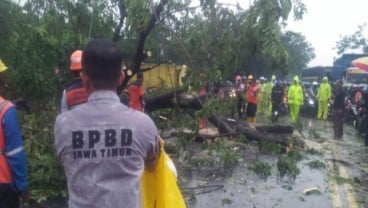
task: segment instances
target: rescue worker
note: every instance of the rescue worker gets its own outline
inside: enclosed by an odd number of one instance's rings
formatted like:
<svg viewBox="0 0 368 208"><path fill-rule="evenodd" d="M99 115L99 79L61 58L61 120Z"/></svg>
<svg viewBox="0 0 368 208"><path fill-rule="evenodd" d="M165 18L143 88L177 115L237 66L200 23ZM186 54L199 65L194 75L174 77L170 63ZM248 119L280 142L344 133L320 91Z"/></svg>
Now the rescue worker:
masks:
<svg viewBox="0 0 368 208"><path fill-rule="evenodd" d="M260 79L259 91L257 95L258 101L257 108L258 114L262 115L267 108L268 108L267 95L266 89L267 85L268 84L264 82L265 80L266 79L262 76Z"/></svg>
<svg viewBox="0 0 368 208"><path fill-rule="evenodd" d="M124 81L124 74L121 70L121 65L123 58L117 44L105 39L92 39L83 51L82 64L83 68L81 77L89 95L87 103L76 108L61 114L57 117L54 128L55 146L56 153L65 171L67 181L69 198L68 207L89 208L111 208L122 207L137 208L141 207L140 181L144 168L149 169L154 168L159 152L159 135L158 130L149 116L139 111L134 110L122 104L116 92L118 87Z"/></svg>
<svg viewBox="0 0 368 208"><path fill-rule="evenodd" d="M26 161L20 129L18 123L16 109L14 105L9 101L0 96L0 118L1 122L0 131L0 207L9 208L20 208L20 196L25 204L29 202L29 197L28 184L26 172ZM7 70L6 66L0 59L0 76L3 76L3 72Z"/></svg>
<svg viewBox="0 0 368 208"><path fill-rule="evenodd" d="M82 70L82 54L83 54L82 50L76 50L71 54L70 59L70 70L74 78L72 81L72 83L65 87L62 97L61 102L61 112L65 112L66 111L74 108L80 105L81 104L88 102L87 101L88 96L86 90L83 85L82 81L80 77L80 74Z"/></svg>
<svg viewBox="0 0 368 208"><path fill-rule="evenodd" d="M129 99L129 107L136 110L143 111L144 107L144 101L143 97L144 93L143 82L144 77L142 72L138 72L136 76L137 77L136 81L135 81L129 85L128 89Z"/></svg>
<svg viewBox="0 0 368 208"><path fill-rule="evenodd" d="M329 100L331 97L331 87L329 83L328 82L328 78L325 76L323 79L319 89L317 93L318 105L318 112L317 119L321 119L326 120L328 115L328 104Z"/></svg>
<svg viewBox="0 0 368 208"><path fill-rule="evenodd" d="M249 74L248 79L249 83L247 87L246 94L247 102L246 117L246 121L251 123L255 123L256 122L257 104L257 94L259 90L259 87L251 74L250 76Z"/></svg>
<svg viewBox="0 0 368 208"><path fill-rule="evenodd" d="M270 115L272 111L272 97L271 99L272 94L272 90L274 86L274 84L276 80L276 76L272 74L270 82L266 83L265 90L266 103L267 113L268 114Z"/></svg>
<svg viewBox="0 0 368 208"><path fill-rule="evenodd" d="M277 112L277 116L281 113L282 109L282 104L284 96L284 89L280 81L275 80L274 82L275 82L274 86L272 89L271 97L272 107L272 116L274 116L274 112ZM277 120L277 117L271 117L273 119Z"/></svg>
<svg viewBox="0 0 368 208"><path fill-rule="evenodd" d="M293 77L293 81L292 85L289 87L288 92L288 102L291 119L292 124L297 124L299 115L300 107L303 103L304 98L303 95L303 90L299 82L299 80L298 76Z"/></svg>

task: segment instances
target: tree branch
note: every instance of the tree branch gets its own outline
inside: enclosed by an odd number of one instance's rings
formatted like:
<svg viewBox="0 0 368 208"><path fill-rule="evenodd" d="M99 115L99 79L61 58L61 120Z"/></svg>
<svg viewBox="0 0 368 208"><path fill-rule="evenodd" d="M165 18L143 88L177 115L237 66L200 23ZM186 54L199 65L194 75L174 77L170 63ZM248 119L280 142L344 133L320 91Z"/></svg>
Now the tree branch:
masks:
<svg viewBox="0 0 368 208"><path fill-rule="evenodd" d="M160 66L160 62L159 64L155 64L151 66L145 68L141 68L140 71L143 72L149 71L159 66Z"/></svg>
<svg viewBox="0 0 368 208"><path fill-rule="evenodd" d="M194 68L193 60L192 57L185 46L182 40L176 35L175 34L175 33L171 28L166 26L163 24L161 24L163 27L164 28L171 32L173 37L174 37L177 42L178 40L178 42L182 48L189 63L191 68Z"/></svg>
<svg viewBox="0 0 368 208"><path fill-rule="evenodd" d="M113 42L117 42L121 37L121 31L124 24L124 23L126 16L126 9L125 0L121 0L118 2L119 6L119 10L120 14L119 22L116 28L115 29L114 34L112 40Z"/></svg>
<svg viewBox="0 0 368 208"><path fill-rule="evenodd" d="M145 27L141 28L139 36L139 40L134 57L132 61L131 69L132 73L130 74L127 73L128 70L125 71L125 79L121 86L119 87L118 92L119 93L120 93L122 89L126 86L129 81L140 69L141 64L144 60L146 57L144 53L144 46L148 35L154 27L156 23L158 20L158 18L163 10L165 5L167 4L168 0L161 0L159 4L156 6L154 11L150 19Z"/></svg>

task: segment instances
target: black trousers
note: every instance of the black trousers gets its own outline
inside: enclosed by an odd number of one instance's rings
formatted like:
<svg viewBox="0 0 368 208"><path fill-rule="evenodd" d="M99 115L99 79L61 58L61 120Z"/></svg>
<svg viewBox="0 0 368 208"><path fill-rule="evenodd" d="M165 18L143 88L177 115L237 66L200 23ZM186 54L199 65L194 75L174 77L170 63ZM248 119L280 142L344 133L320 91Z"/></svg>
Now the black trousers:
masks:
<svg viewBox="0 0 368 208"><path fill-rule="evenodd" d="M1 184L0 187L0 208L19 208L20 206L20 199L19 194L10 188L10 185L5 185Z"/></svg>
<svg viewBox="0 0 368 208"><path fill-rule="evenodd" d="M257 108L257 104L248 102L247 108L246 111L246 117L255 118L256 116Z"/></svg>
<svg viewBox="0 0 368 208"><path fill-rule="evenodd" d="M365 137L365 146L368 146L368 116L365 116L364 121L365 119L364 123Z"/></svg>
<svg viewBox="0 0 368 208"><path fill-rule="evenodd" d="M282 109L281 108L282 103L274 103L273 101L272 106L272 112L278 111L279 115L280 114Z"/></svg>
<svg viewBox="0 0 368 208"><path fill-rule="evenodd" d="M240 119L242 118L245 111L245 101L239 94L237 97L237 110L239 118Z"/></svg>
<svg viewBox="0 0 368 208"><path fill-rule="evenodd" d="M334 137L340 139L342 138L343 134L343 123L344 111L339 109L335 109L334 112L334 118L333 122L334 126Z"/></svg>

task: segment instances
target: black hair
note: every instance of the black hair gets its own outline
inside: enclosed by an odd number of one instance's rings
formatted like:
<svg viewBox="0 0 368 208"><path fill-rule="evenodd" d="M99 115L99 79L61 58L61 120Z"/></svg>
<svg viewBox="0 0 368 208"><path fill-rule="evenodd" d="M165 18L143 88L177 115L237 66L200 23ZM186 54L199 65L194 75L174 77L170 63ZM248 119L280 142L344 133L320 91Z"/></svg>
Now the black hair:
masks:
<svg viewBox="0 0 368 208"><path fill-rule="evenodd" d="M90 80L94 88L99 89L114 89L118 87L118 82L119 76L121 72L121 67L123 59L121 51L118 48L117 44L111 41L106 39L98 38L99 39L94 39L89 42L83 51L82 60L82 66L83 70Z"/></svg>

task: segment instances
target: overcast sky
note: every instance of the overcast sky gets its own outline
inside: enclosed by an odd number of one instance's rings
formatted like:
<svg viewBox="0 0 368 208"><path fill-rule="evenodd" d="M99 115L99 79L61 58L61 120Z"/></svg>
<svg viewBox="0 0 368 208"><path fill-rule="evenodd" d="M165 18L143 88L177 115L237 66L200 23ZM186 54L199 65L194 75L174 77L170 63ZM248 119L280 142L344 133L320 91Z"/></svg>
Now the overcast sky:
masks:
<svg viewBox="0 0 368 208"><path fill-rule="evenodd" d="M309 63L309 66L314 66L318 65L327 66L332 65L334 58L339 57L334 49L336 42L340 40L342 36L354 33L358 28L358 26L368 22L368 0L303 0L307 7L308 12L304 17L302 21L296 22L290 21L287 28L297 32L301 32L312 45L315 48L316 58ZM358 51L349 51L352 52L361 52L360 50ZM367 33L365 37L368 37Z"/></svg>
<svg viewBox="0 0 368 208"><path fill-rule="evenodd" d="M334 59L338 57L335 48L336 42L340 40L342 36L354 33L358 28L358 26L368 22L368 0L302 0L305 4L308 11L304 16L302 21L294 22L292 16L289 17L290 20L286 29L292 30L303 34L308 42L315 48L316 58L309 63L308 66L332 66ZM226 2L234 4L239 1L243 8L247 8L249 4L253 0L218 0L221 2ZM349 51L350 52L358 53L362 51Z"/></svg>

